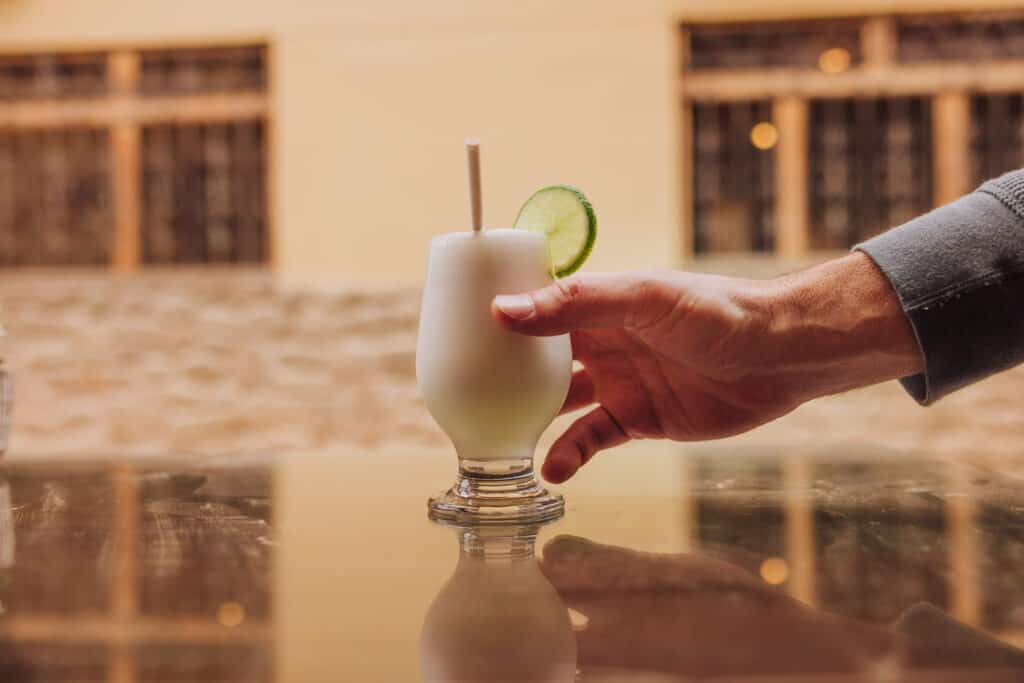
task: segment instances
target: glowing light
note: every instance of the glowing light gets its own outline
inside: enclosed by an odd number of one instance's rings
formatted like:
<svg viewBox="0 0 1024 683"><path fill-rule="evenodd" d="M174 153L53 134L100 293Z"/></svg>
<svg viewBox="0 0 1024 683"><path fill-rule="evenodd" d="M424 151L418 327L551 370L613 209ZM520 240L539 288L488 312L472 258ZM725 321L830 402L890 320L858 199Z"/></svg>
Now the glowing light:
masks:
<svg viewBox="0 0 1024 683"><path fill-rule="evenodd" d="M778 143L779 137L778 131L774 124L767 122L759 122L750 130L750 140L754 147L761 150L767 150L773 148Z"/></svg>
<svg viewBox="0 0 1024 683"><path fill-rule="evenodd" d="M574 631L581 631L587 628L590 620L586 615L571 608L567 608L571 624Z"/></svg>
<svg viewBox="0 0 1024 683"><path fill-rule="evenodd" d="M228 602L220 605L218 609L217 618L218 622L222 625L230 628L235 627L244 622L246 615L244 607L236 602Z"/></svg>
<svg viewBox="0 0 1024 683"><path fill-rule="evenodd" d="M783 583L789 578L789 571L788 564L783 558L772 557L764 560L760 567L760 574L764 581L773 585L778 585Z"/></svg>
<svg viewBox="0 0 1024 683"><path fill-rule="evenodd" d="M851 66L851 56L849 51L843 48L830 48L821 53L818 64L820 70L827 74L837 74L845 71Z"/></svg>

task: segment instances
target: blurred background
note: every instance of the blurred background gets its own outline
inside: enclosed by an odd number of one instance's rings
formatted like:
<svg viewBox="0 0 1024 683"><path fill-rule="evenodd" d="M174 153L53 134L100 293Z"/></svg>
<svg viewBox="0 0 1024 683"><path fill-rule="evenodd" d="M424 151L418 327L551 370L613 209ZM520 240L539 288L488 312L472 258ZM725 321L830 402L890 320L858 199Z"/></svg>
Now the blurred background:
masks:
<svg viewBox="0 0 1024 683"><path fill-rule="evenodd" d="M12 454L145 453L444 446L445 441L420 405L414 382L415 320L429 237L468 225L462 137L483 138L485 223L506 226L530 191L549 182L571 182L584 187L598 209L602 232L588 269L668 266L765 276L838 254L872 234L960 196L986 178L1021 166L1024 83L1024 7L1019 2L901 3L731 2L726 8L693 2L390 2L142 1L1 0L0 9L0 292L8 366L19 379ZM952 397L925 412L892 384L815 403L739 442L868 442L1017 464L1024 422L1016 403L1024 375L1018 370Z"/></svg>
<svg viewBox="0 0 1024 683"><path fill-rule="evenodd" d="M837 254L871 235L961 195L983 180L1023 164L1024 12L1019 3L895 3L735 2L723 8L693 2L431 3L235 2L2 0L0 6L0 291L8 365L19 378L12 454L320 449L341 446L418 447L445 443L421 406L414 384L415 319L429 236L467 226L463 136L483 138L485 223L505 226L531 190L553 181L583 186L597 207L602 229L589 269L673 266L764 276ZM742 441L865 440L962 456L984 434L986 458L1013 459L1024 421L1012 397L1021 395L1022 373L1017 371L921 411L894 384L816 403Z"/></svg>
<svg viewBox="0 0 1024 683"><path fill-rule="evenodd" d="M1024 13L1013 2L940 6L929 2L836 4L744 2L720 9L693 2L419 3L156 2L3 0L0 9L0 292L9 366L20 379L13 453L214 451L444 444L416 397L413 374L416 315L428 237L467 225L462 137L483 138L485 221L507 225L531 190L550 181L584 186L599 211L602 229L590 269L673 266L765 276L833 255L874 234L965 193L986 178L1021 166L1024 123ZM1020 395L1021 374L1015 372L922 412L893 385L821 402L746 439L879 439L893 445L959 453L984 431L988 456L1009 456L1024 428L1011 396Z"/></svg>
<svg viewBox="0 0 1024 683"><path fill-rule="evenodd" d="M594 201L602 227L589 270L668 266L765 277L840 253L859 241L967 192L985 179L1024 164L1024 6L1017 2L788 2L594 1L497 3L462 0L365 3L240 1L0 0L0 318L8 330L5 356L18 380L11 454L212 452L445 447L446 442L423 409L414 386L414 347L419 290L430 235L467 227L463 137L483 138L485 223L506 226L531 191L552 181L579 184ZM1020 466L1024 419L1019 408L1024 375L1019 369L922 410L895 383L815 403L735 443L883 445Z"/></svg>
<svg viewBox="0 0 1024 683"><path fill-rule="evenodd" d="M966 193L985 179L1024 165L1024 2L748 0L563 0L559 2L248 0L0 0L0 319L7 331L2 355L17 384L10 460L28 462L47 456L357 452L451 455L415 391L414 353L419 295L430 235L468 227L463 137L483 139L485 223L507 226L529 193L553 181L579 184L595 204L602 228L588 270L671 267L765 277L838 255L859 241ZM787 502L717 527L693 523L692 535L706 548L730 543L757 524L749 568L809 603L860 617L891 619L895 593L948 607L960 618L1022 645L1024 616L1001 599L1016 577L980 596L971 582L929 583L921 543L938 553L948 524L951 552L988 576L1021 561L1021 542L1003 542L1004 521L977 537L956 500L920 526L936 530L921 541L910 522L853 511L832 545L826 523L796 525L804 540L789 547ZM707 453L769 453L742 476L717 471L714 456L686 465L692 490L731 485L778 490L784 483L864 479L863 491L878 492L886 483L871 469L807 468L791 454L914 453L974 463L1024 477L1024 369L1018 368L922 409L895 382L814 402L760 430L716 444ZM267 586L214 586L186 606L160 602L217 578L179 559L164 560L162 581L140 589L142 610L176 618L191 610L226 626L253 625L238 638L266 658ZM67 482L43 492L83 520L116 502L116 520L135 520L141 497L121 470L101 475L66 471ZM250 556L233 551L247 537L263 548L259 511L221 527L215 517L197 533L217 563L239 562L264 580L271 545ZM820 553L819 566L856 567L870 600L846 606L828 587L857 581L846 574L815 589L764 564L789 555ZM27 561L19 584L76 595L89 615L106 609L107 587L82 592L63 568ZM875 522L894 530L891 563L857 564L858 534ZM189 536L177 513L146 505L149 549ZM106 540L72 527L66 539L106 553ZM133 615L135 584L124 579L112 588ZM104 653L83 646L81 666L104 670ZM250 488L269 497L270 475L256 467ZM922 476L916 460L906 460L898 481ZM601 463L630 477L628 460ZM96 490L81 506L68 492ZM115 543L130 567L133 546Z"/></svg>

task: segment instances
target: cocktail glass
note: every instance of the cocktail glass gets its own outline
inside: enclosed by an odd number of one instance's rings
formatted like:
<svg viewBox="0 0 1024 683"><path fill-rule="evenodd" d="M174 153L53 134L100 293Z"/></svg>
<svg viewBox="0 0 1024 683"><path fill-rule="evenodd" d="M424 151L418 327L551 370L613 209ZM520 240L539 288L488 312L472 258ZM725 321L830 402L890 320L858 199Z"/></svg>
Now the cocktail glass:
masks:
<svg viewBox="0 0 1024 683"><path fill-rule="evenodd" d="M421 312L416 361L417 382L429 411L454 444L459 464L458 477L453 487L428 502L433 518L480 523L527 523L556 518L564 512L563 498L542 488L533 470L534 451L541 434L557 414L568 392L572 367L569 336L532 337L507 331L491 317L491 302L496 295L527 292L551 283L546 241L542 235L516 230L497 229L475 232L459 232L436 236L431 243Z"/></svg>

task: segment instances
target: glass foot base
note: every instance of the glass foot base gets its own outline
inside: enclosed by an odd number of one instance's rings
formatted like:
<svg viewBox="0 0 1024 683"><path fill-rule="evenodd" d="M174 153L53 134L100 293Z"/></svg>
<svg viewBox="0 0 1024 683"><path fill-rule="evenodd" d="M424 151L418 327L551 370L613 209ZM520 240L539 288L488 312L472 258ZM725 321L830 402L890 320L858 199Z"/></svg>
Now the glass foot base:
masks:
<svg viewBox="0 0 1024 683"><path fill-rule="evenodd" d="M439 521L458 524L528 524L554 520L564 515L564 500L561 495L547 491L539 482L533 470L531 461L461 461L458 479L452 488L428 500L429 518Z"/></svg>

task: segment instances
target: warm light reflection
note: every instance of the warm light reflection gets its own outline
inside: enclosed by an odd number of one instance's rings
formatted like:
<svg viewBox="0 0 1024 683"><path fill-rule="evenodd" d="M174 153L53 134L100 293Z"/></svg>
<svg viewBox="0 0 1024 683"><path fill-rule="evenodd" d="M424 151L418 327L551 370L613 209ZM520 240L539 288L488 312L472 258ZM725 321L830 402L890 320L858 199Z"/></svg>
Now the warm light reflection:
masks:
<svg viewBox="0 0 1024 683"><path fill-rule="evenodd" d="M574 631L584 631L588 626L590 621L588 616L572 608L567 608L571 624Z"/></svg>
<svg viewBox="0 0 1024 683"><path fill-rule="evenodd" d="M750 136L751 143L757 148L761 150L767 150L772 148L777 144L779 137L778 131L774 124L767 122L760 122L751 129Z"/></svg>
<svg viewBox="0 0 1024 683"><path fill-rule="evenodd" d="M244 607L236 602L228 602L220 605L217 615L218 622L225 627L235 627L244 622L246 615Z"/></svg>
<svg viewBox="0 0 1024 683"><path fill-rule="evenodd" d="M764 581L773 585L778 585L784 583L788 578L789 574L788 563L782 558L773 557L764 560L760 567L760 574Z"/></svg>
<svg viewBox="0 0 1024 683"><path fill-rule="evenodd" d="M851 66L851 55L849 51L844 48L830 48L821 53L818 64L821 71L827 74L837 74L845 71Z"/></svg>

